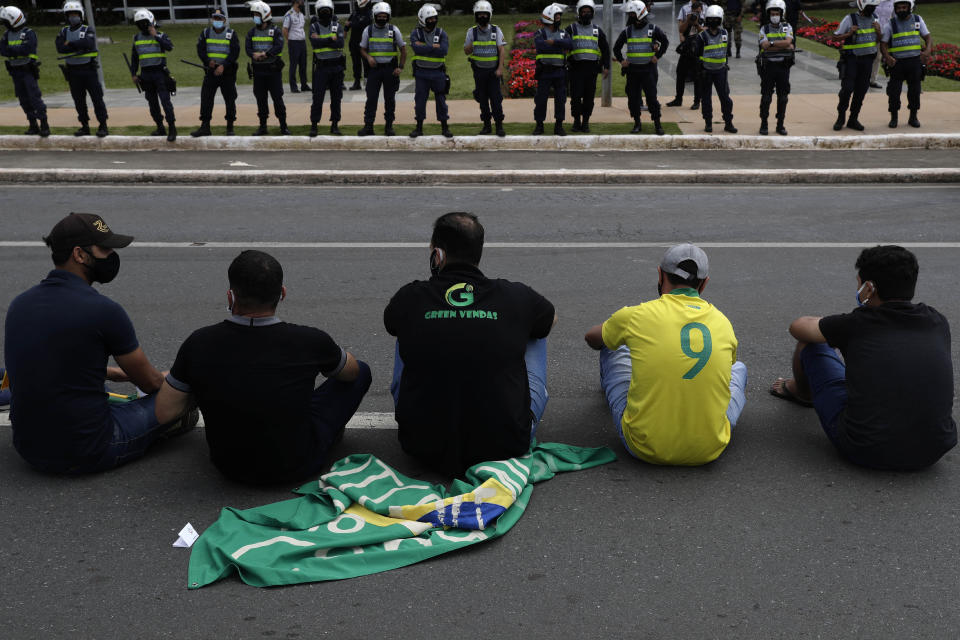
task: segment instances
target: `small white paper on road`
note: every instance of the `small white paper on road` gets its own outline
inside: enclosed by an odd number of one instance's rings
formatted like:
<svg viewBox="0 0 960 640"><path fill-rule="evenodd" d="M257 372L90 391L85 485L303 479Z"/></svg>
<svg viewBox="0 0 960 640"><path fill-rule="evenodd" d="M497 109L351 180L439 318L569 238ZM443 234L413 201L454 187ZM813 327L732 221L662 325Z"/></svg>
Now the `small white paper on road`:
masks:
<svg viewBox="0 0 960 640"><path fill-rule="evenodd" d="M246 167L255 166L242 161L231 161L228 166L241 166Z"/></svg>
<svg viewBox="0 0 960 640"><path fill-rule="evenodd" d="M179 533L178 538L173 544L173 547L190 548L199 537L199 535L189 522L187 523Z"/></svg>
<svg viewBox="0 0 960 640"><path fill-rule="evenodd" d="M126 161L114 161L111 163L116 164L126 164Z"/></svg>

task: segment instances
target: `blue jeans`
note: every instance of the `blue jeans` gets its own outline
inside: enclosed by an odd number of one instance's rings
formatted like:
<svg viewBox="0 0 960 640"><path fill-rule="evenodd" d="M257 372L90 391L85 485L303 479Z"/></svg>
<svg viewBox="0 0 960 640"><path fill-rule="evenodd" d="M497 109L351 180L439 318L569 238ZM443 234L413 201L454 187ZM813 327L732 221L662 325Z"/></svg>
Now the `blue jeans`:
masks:
<svg viewBox="0 0 960 640"><path fill-rule="evenodd" d="M546 338L531 340L526 344L525 359L531 403L530 410L533 415L531 426L531 441L533 441L537 427L545 410L549 397L546 386L547 362L547 348ZM395 358L393 376L390 387L395 407L398 403L401 377L404 369L404 364L399 353L399 342L395 346Z"/></svg>
<svg viewBox="0 0 960 640"><path fill-rule="evenodd" d="M624 446L630 451L624 439L622 427L622 418L627 402L627 397L632 375L632 365L628 347L622 346L612 351L605 347L601 349L599 358L600 364L601 384L608 402L613 420ZM745 405L745 386L747 379L747 368L742 362L736 361L731 368L730 390L731 397L726 411L726 415L731 427L735 426Z"/></svg>
<svg viewBox="0 0 960 640"><path fill-rule="evenodd" d="M814 407L826 435L837 448L841 448L837 424L840 413L847 407L847 390L845 376L845 366L835 349L823 343L807 344L801 353L801 361L811 392Z"/></svg>

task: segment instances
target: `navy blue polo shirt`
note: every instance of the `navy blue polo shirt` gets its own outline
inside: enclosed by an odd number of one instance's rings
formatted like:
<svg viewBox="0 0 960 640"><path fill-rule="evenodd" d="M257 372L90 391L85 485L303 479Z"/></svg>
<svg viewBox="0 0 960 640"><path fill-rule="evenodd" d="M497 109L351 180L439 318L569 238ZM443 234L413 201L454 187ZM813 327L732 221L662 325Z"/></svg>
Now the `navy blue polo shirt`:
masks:
<svg viewBox="0 0 960 640"><path fill-rule="evenodd" d="M5 330L4 353L12 390L11 413L14 446L25 460L49 468L70 467L99 460L113 435L113 425L104 386L108 357L128 354L139 346L132 323L120 305L99 293L82 278L64 270L55 269L39 284L16 297L8 308Z"/></svg>

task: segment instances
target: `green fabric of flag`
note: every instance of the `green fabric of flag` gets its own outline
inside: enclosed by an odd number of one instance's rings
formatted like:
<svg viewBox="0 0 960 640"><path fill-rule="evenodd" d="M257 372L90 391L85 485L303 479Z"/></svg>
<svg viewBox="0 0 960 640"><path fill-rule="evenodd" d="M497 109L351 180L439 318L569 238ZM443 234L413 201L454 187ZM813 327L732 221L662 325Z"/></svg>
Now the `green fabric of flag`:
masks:
<svg viewBox="0 0 960 640"><path fill-rule="evenodd" d="M236 570L244 582L258 587L350 578L394 569L501 536L514 525L526 509L534 484L552 478L556 473L580 470L615 461L615 454L607 447L587 448L555 443L540 443L523 457L480 463L467 470L465 480L454 480L449 488L406 477L370 454L348 456L336 462L328 474L295 490L299 497L247 510L224 508L219 519L203 533L192 548L189 566L188 588L200 588L227 576Z"/></svg>

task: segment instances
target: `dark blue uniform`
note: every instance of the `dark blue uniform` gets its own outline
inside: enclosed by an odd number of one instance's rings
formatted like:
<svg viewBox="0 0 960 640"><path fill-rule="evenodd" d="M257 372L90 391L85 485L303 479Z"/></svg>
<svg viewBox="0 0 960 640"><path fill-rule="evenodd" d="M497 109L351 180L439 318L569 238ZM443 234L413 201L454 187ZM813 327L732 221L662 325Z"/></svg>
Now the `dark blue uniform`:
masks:
<svg viewBox="0 0 960 640"><path fill-rule="evenodd" d="M266 24L259 27L254 27L249 30L246 38L245 49L248 56L252 59L255 52L262 52L266 54L265 59L252 61L253 75L253 89L257 102L261 133L265 129L269 111L267 99L268 93L272 99L275 113L279 121L282 130L286 130L286 112L283 97L282 72L283 62L281 58L284 42L281 28Z"/></svg>
<svg viewBox="0 0 960 640"><path fill-rule="evenodd" d="M239 41L235 31L227 27L219 34L212 27L208 27L201 32L197 45L197 54L202 64L207 70L204 77L201 90L200 121L208 125L212 117L214 98L219 89L225 104L225 117L229 132L236 118L236 101L237 97L236 78L239 54ZM217 66L223 66L223 73L216 75L216 67L210 67L211 60Z"/></svg>
<svg viewBox="0 0 960 640"><path fill-rule="evenodd" d="M430 92L433 92L438 122L446 123L448 119L445 88L446 81L445 58L449 48L448 34L437 26L431 31L418 27L413 30L410 37L411 47L414 54L412 60L415 83L415 119L419 125L425 120L426 105Z"/></svg>
<svg viewBox="0 0 960 640"><path fill-rule="evenodd" d="M24 27L18 29L8 29L0 41L0 54L7 57L6 66L13 80L15 93L24 112L30 122L30 132L36 134L36 120L41 120L43 129L47 129L46 122L47 117L45 105L37 82L39 59L37 55L37 36L30 28Z"/></svg>
<svg viewBox="0 0 960 640"><path fill-rule="evenodd" d="M317 20L312 22L310 26L309 40L313 57L313 99L311 107L311 125L315 126L321 119L323 102L328 89L330 93L331 124L335 125L340 121L343 81L345 70L345 59L343 55L344 33L342 26L334 19L326 27Z"/></svg>
<svg viewBox="0 0 960 640"><path fill-rule="evenodd" d="M168 124L172 126L175 122L175 113L167 86L166 52L173 50L173 44L166 34L159 32L154 36L139 31L134 37L131 56L131 72L135 74L140 69L140 84L149 106L149 111L158 128L162 128L164 114Z"/></svg>
<svg viewBox="0 0 960 640"><path fill-rule="evenodd" d="M554 90L554 106L555 120L559 125L565 118L565 106L567 95L567 75L565 65L566 53L572 50L573 42L569 35L562 30L545 27L538 30L535 36L536 58L536 77L538 84L535 96L534 119L540 126L545 120L550 89ZM549 45L548 40L554 42Z"/></svg>
<svg viewBox="0 0 960 640"><path fill-rule="evenodd" d="M105 127L108 115L103 96L103 90L97 73L98 55L95 31L91 26L81 24L75 27L69 26L63 28L55 39L56 52L72 56L65 60L68 82L79 121L84 128L88 127L89 119L86 96L89 95L94 108L94 113L101 127Z"/></svg>

